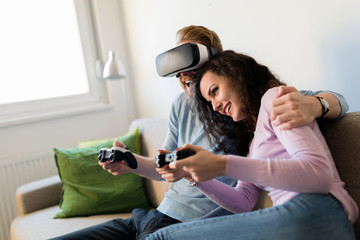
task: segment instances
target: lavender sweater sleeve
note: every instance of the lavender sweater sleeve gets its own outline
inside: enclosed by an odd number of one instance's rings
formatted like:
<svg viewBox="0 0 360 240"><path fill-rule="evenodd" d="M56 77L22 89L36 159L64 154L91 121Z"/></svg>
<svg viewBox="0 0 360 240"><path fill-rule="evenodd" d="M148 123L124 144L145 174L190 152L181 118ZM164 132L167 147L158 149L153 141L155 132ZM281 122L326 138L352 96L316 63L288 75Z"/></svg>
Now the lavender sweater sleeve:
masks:
<svg viewBox="0 0 360 240"><path fill-rule="evenodd" d="M340 201L345 207L353 224L358 216L358 208L355 202L346 191L337 171L329 149L316 121L305 126L289 130L283 130L273 126L269 118L269 114L272 100L276 97L278 88L268 90L263 96L253 140L251 144L249 153L247 157L228 155L227 160L226 176L237 179L239 179L236 187L232 188L221 184L213 180L199 183L199 188L210 198L228 210L234 212L241 212L250 211L256 202L259 195L260 189L268 190L274 206L279 205L289 200L299 192L322 193L330 193Z"/></svg>
<svg viewBox="0 0 360 240"><path fill-rule="evenodd" d="M254 207L256 203L261 190L256 185L246 182L238 180L236 187L232 187L216 180L208 180L210 181L199 182L198 187L207 197L218 204L222 207L227 210L235 213L239 213L251 211Z"/></svg>
<svg viewBox="0 0 360 240"><path fill-rule="evenodd" d="M259 195L261 188L267 187L267 191L273 192L273 202L279 199L289 199L296 192L314 192L325 193L329 192L332 183L331 178L333 169L329 157L329 152L315 121L310 125L303 127L285 131L273 127L269 118L269 111L271 104L277 93L277 89L272 89L267 92L262 99L262 103L258 118L255 134L248 157L244 157L228 155L227 162L227 176L232 178L239 179L237 186L233 188L224 186L214 180L204 182L199 184L199 188L210 198L228 210L235 212L242 212L251 210L255 204Z"/></svg>
<svg viewBox="0 0 360 240"><path fill-rule="evenodd" d="M272 100L275 98L278 90L274 88L265 93L263 97L253 141L248 158L233 156L228 156L227 167L227 175L235 178L276 189L288 191L299 192L327 193L330 191L333 181L333 171L336 170L332 160L331 154L315 120L311 124L289 130L283 130L273 126L269 118L269 114Z"/></svg>

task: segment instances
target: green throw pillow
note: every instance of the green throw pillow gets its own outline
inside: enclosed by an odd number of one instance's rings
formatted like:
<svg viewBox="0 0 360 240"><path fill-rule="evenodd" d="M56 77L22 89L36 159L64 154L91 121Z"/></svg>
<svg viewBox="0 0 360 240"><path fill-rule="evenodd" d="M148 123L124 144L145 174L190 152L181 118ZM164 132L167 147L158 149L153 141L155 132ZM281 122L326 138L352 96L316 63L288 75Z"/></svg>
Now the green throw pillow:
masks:
<svg viewBox="0 0 360 240"><path fill-rule="evenodd" d="M91 147L99 144L103 144L103 143L111 141L112 143L115 139L116 140L120 138L113 138L111 139L98 139L94 140L80 141L78 144L78 148Z"/></svg>
<svg viewBox="0 0 360 240"><path fill-rule="evenodd" d="M56 165L57 165L60 177L64 184L62 190L60 205L61 211L54 216L54 218L61 218L121 212L128 212L135 208L144 208L148 210L149 206L144 190L142 178L136 174L130 173L115 176L104 170L98 164L97 158L100 148L105 147L112 148L113 139L106 141L89 147L62 149L54 148ZM134 153L140 154L140 136L139 129L135 129L124 136L116 139L122 142Z"/></svg>

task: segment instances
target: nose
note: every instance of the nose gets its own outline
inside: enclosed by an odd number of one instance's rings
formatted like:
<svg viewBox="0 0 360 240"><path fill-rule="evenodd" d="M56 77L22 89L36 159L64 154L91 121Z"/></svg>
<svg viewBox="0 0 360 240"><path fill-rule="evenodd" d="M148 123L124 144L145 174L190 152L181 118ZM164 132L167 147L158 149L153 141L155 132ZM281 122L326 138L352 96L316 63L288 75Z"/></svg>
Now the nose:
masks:
<svg viewBox="0 0 360 240"><path fill-rule="evenodd" d="M184 71L186 72L181 72L176 75L177 78L182 77L187 77L187 76L191 78L191 79L195 79L196 77L197 72L195 71Z"/></svg>
<svg viewBox="0 0 360 240"><path fill-rule="evenodd" d="M213 101L212 99L212 106L214 111L220 111L221 107L222 103L221 105L221 102L217 101L216 100L215 98Z"/></svg>
<svg viewBox="0 0 360 240"><path fill-rule="evenodd" d="M190 72L181 72L176 75L177 78L182 77L184 77L190 75Z"/></svg>

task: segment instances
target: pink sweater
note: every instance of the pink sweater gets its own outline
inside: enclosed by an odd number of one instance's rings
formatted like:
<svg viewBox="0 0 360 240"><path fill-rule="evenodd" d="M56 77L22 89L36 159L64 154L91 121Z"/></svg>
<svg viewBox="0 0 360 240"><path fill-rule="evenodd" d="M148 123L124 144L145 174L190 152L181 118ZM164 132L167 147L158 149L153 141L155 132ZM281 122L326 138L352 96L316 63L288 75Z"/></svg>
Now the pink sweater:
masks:
<svg viewBox="0 0 360 240"><path fill-rule="evenodd" d="M236 187L231 187L215 180L205 181L198 184L198 188L211 199L227 210L237 213L251 211L255 204L262 189L268 191L274 206L279 205L291 199L300 192L315 193L330 193L340 201L341 201L349 215L352 223L354 223L358 216L358 209L356 204L344 188L344 184L340 179L330 152L325 140L316 122L315 121L306 126L288 130L281 130L277 127L274 127L269 117L272 101L276 96L278 92L278 88L274 88L267 91L263 96L257 122L254 138L251 144L249 153L247 157L242 157L228 154L227 163L226 176L237 179L239 179Z"/></svg>

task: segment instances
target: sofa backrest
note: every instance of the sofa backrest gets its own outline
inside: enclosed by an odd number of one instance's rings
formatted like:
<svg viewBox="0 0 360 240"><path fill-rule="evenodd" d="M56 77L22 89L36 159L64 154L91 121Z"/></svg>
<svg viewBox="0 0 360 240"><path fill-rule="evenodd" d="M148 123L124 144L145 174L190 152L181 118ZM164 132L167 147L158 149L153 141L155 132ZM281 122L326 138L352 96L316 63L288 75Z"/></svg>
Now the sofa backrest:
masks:
<svg viewBox="0 0 360 240"><path fill-rule="evenodd" d="M352 112L345 115L344 117L337 121L319 121L320 128L326 140L334 160L341 179L341 180L345 182L345 188L358 205L359 208L360 204L360 112ZM360 239L360 222L358 219L354 226L357 239Z"/></svg>
<svg viewBox="0 0 360 240"><path fill-rule="evenodd" d="M157 150L160 149L165 139L168 126L168 120L163 118L141 118L133 121L130 126L129 130L135 129L136 127L140 127L141 137L141 151L143 156L153 157L157 154ZM147 195L151 205L154 207L158 206L162 200L170 185L170 184L164 181L154 181L144 178L144 182ZM155 166L155 159L154 161L154 168Z"/></svg>

